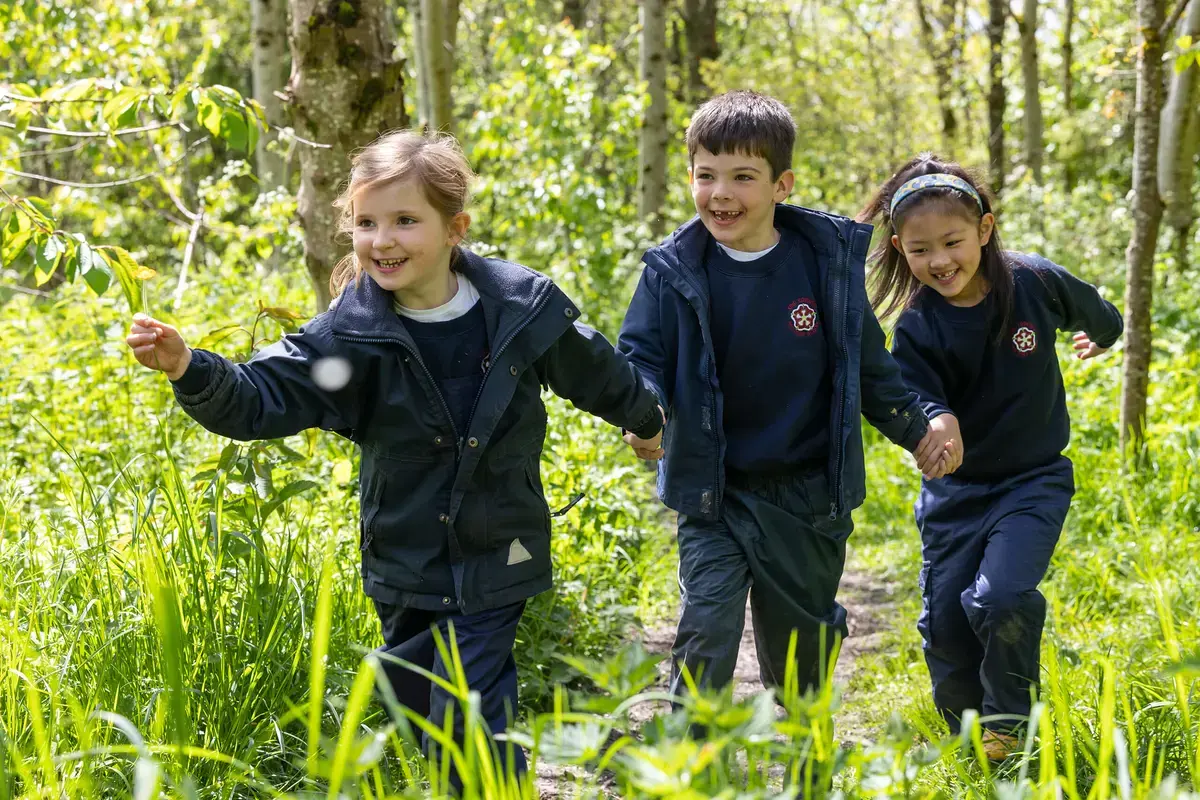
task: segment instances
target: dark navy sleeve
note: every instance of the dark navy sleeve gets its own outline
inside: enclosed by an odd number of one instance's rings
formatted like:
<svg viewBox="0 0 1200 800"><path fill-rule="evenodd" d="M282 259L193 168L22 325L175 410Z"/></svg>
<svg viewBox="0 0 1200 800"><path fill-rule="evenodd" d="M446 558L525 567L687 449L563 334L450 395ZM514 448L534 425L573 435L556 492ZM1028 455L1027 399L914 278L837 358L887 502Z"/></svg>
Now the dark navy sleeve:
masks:
<svg viewBox="0 0 1200 800"><path fill-rule="evenodd" d="M539 374L552 391L582 410L595 415L644 439L651 438L662 429L662 417L658 409L659 402L654 393L645 386L637 369L598 332L582 323L575 323L564 332L538 361Z"/></svg>
<svg viewBox="0 0 1200 800"><path fill-rule="evenodd" d="M904 382L916 392L920 399L920 404L927 417L931 419L942 414L954 414L948 405L943 380L939 372L940 361L931 345L926 328L914 312L907 312L901 315L894 332L892 354L899 367Z"/></svg>
<svg viewBox="0 0 1200 800"><path fill-rule="evenodd" d="M671 358L665 350L660 327L659 294L661 279L651 269L644 269L626 315L618 337L617 348L634 366L641 375L646 386L657 396L659 404L665 409L669 409L671 399L667 393L665 376L672 371Z"/></svg>
<svg viewBox="0 0 1200 800"><path fill-rule="evenodd" d="M1071 331L1084 331L1095 344L1103 348L1110 348L1123 334L1123 319L1119 310L1111 303L1101 297L1096 287L1074 276L1064 268L1045 259L1039 259L1037 268L1050 292L1050 298L1063 320L1061 329Z"/></svg>
<svg viewBox="0 0 1200 800"><path fill-rule="evenodd" d="M886 347L886 338L872 310L868 307L864 312L860 372L862 384L861 397L863 416L889 440L911 452L917 446L928 430L928 419L920 404L918 396L906 382L901 370Z"/></svg>
<svg viewBox="0 0 1200 800"><path fill-rule="evenodd" d="M246 363L236 364L217 354L197 349L183 379L172 384L177 400L184 411L211 432L240 441L279 438L311 428L321 428L345 433L356 427L358 403L354 399L363 380L362 370L352 370L347 385L331 392L319 388L311 378L311 366L321 358L333 354L331 340L319 318L307 326L262 350ZM208 378L199 390L189 376L198 365Z"/></svg>

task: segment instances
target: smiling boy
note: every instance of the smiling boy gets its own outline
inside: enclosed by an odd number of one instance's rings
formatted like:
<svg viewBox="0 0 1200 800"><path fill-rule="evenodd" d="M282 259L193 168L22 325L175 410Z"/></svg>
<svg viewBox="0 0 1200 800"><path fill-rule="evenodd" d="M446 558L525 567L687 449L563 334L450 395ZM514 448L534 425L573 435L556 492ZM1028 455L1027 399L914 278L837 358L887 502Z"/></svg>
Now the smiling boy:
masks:
<svg viewBox="0 0 1200 800"><path fill-rule="evenodd" d="M866 300L863 269L872 229L845 218L784 204L795 179L790 167L796 131L791 115L779 101L752 92L736 91L716 97L698 108L687 133L689 181L698 215L644 255L644 268L617 345L636 366L669 415L663 452L627 433L626 440L642 458L660 458L657 489L665 504L679 512L681 614L673 650L672 692L682 692L681 667L703 684L722 688L733 676L749 593L761 677L767 687L783 685L791 632L798 636L795 658L801 690L818 684L827 672L835 638L846 636L846 613L836 600L854 508L863 502L866 484L859 413L892 441L912 452L927 475L942 475L961 460L961 448L929 430L927 420L887 350L883 333Z"/></svg>

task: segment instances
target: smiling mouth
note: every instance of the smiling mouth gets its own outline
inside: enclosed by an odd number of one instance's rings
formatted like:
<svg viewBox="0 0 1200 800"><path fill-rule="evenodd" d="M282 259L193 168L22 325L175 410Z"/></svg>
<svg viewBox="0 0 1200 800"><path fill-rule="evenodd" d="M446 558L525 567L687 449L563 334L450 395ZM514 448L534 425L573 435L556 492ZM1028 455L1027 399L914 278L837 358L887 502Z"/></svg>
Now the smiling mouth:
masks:
<svg viewBox="0 0 1200 800"><path fill-rule="evenodd" d="M408 261L407 257L402 259L385 259L387 260L376 259L375 264L381 271L386 272L394 271L401 268Z"/></svg>
<svg viewBox="0 0 1200 800"><path fill-rule="evenodd" d="M724 223L730 223L736 220L742 215L741 211L715 211L709 211L712 216L717 222Z"/></svg>
<svg viewBox="0 0 1200 800"><path fill-rule="evenodd" d="M957 267L947 272L941 273L930 273L931 277L937 282L941 284L950 284L960 271Z"/></svg>

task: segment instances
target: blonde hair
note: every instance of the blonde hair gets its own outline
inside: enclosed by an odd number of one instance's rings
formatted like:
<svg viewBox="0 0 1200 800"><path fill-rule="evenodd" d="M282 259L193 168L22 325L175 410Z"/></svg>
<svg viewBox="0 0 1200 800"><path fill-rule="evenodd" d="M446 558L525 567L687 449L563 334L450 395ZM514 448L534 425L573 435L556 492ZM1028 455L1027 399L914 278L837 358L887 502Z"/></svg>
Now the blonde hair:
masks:
<svg viewBox="0 0 1200 800"><path fill-rule="evenodd" d="M353 201L361 192L395 181L413 180L420 186L427 200L447 223L457 214L465 210L470 200L470 184L475 177L460 146L453 136L441 133L426 134L409 130L398 130L383 135L353 156L350 177L346 187L333 204L340 212L338 223L339 233L352 234L354 229ZM351 279L358 280L363 271L353 251L338 262L332 273L329 286L333 296L337 297Z"/></svg>

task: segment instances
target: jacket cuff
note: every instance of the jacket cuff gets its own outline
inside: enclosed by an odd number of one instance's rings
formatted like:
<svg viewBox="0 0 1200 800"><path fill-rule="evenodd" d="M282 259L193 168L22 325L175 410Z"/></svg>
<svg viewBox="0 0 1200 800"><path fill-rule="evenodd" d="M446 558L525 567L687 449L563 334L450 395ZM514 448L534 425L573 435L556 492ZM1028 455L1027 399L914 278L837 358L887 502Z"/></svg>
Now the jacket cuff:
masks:
<svg viewBox="0 0 1200 800"><path fill-rule="evenodd" d="M646 415L636 424L627 429L640 439L651 439L663 429L662 415L657 406L652 406Z"/></svg>
<svg viewBox="0 0 1200 800"><path fill-rule="evenodd" d="M219 357L202 350L193 350L191 362L179 380L171 382L176 398L184 407L200 405L211 398L227 372L225 364Z"/></svg>

